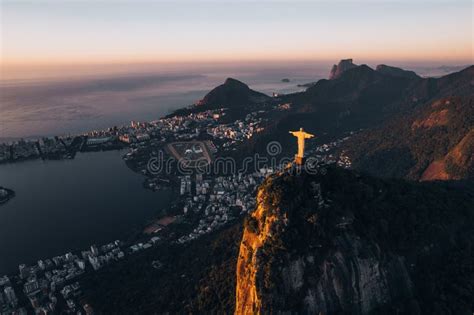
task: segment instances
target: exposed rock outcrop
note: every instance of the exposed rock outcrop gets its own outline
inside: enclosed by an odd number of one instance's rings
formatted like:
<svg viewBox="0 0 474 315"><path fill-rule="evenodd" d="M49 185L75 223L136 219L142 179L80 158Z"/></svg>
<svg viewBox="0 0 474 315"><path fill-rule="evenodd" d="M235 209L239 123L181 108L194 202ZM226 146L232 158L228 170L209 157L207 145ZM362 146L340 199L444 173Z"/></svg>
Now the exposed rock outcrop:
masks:
<svg viewBox="0 0 474 315"><path fill-rule="evenodd" d="M395 186L390 188L381 182L377 182L335 169L329 169L328 175L293 175L288 172L277 174L267 179L258 192L258 207L246 221L237 264L236 314L280 313L333 314L337 313L366 314L377 312L417 313L422 309L429 311L441 290L427 297L420 293L424 274L439 272L437 280L430 284L437 287L444 275L431 265L431 259L448 253L457 245L445 243L446 238L457 239L452 229L453 222L462 225L462 213L468 209L466 204L460 206L459 211L450 214L439 206L431 211L431 219L424 218L426 210L416 206L417 194L410 189ZM404 201L414 204L410 211L405 210L400 201L391 200L391 193L399 193L400 189L405 190ZM422 191L425 197L432 196L433 192ZM438 234L434 233L438 224L442 226ZM443 221L449 216L452 221ZM461 285L468 285L469 279ZM473 216L472 208L468 216ZM463 281L457 278L451 281Z"/></svg>
<svg viewBox="0 0 474 315"><path fill-rule="evenodd" d="M337 64L339 65L333 65L333 66L330 72L329 78L330 80L338 78L344 72L350 69L357 67L358 66L354 64L352 59L343 59Z"/></svg>

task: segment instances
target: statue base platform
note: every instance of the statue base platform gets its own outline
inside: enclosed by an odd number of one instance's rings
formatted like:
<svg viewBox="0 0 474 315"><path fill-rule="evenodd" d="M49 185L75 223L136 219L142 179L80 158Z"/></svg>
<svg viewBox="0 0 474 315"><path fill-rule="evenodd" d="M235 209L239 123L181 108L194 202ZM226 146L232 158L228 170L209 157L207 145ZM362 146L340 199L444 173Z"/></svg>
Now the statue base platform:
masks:
<svg viewBox="0 0 474 315"><path fill-rule="evenodd" d="M301 166L303 166L305 163L305 159L306 158L295 155L295 164Z"/></svg>

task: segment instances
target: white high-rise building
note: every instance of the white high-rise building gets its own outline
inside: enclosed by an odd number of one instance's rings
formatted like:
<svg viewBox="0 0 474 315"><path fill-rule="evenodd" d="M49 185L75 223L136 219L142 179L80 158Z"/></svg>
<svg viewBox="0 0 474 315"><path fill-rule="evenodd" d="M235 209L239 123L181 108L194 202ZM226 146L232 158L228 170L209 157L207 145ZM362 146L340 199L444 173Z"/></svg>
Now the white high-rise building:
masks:
<svg viewBox="0 0 474 315"><path fill-rule="evenodd" d="M5 297L6 299L9 304L13 307L15 307L16 306L18 301L14 290L12 287L7 287L4 289Z"/></svg>

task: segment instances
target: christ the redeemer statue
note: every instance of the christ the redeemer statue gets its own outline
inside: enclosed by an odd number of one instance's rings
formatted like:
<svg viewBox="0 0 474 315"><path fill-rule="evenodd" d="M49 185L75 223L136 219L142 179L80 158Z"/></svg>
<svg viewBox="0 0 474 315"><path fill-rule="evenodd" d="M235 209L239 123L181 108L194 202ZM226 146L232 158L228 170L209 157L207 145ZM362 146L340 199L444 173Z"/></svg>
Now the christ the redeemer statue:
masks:
<svg viewBox="0 0 474 315"><path fill-rule="evenodd" d="M296 164L302 165L304 162L304 158L305 140L314 137L314 135L308 133L303 130L301 127L299 131L290 131L290 133L294 136L298 138L298 152L295 156L295 160Z"/></svg>

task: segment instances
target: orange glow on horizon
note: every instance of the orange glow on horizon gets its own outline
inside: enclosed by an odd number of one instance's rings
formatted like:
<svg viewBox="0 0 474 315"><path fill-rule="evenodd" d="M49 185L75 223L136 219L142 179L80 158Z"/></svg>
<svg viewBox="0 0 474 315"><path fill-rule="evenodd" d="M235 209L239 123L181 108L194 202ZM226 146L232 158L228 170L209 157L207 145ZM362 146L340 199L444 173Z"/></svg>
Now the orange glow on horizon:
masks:
<svg viewBox="0 0 474 315"><path fill-rule="evenodd" d="M443 50L438 47L422 50L403 48L396 50L373 49L365 51L361 49L347 49L343 51L323 52L307 52L270 53L264 51L240 54L226 53L221 52L214 55L204 53L163 55L158 54L128 55L109 55L105 54L85 56L61 56L57 55L45 56L21 56L9 57L1 56L0 63L2 68L12 68L34 66L56 66L71 65L116 64L175 63L212 63L267 62L292 62L317 60L321 61L336 62L342 58L352 58L356 60L369 60L413 62L421 61L426 62L451 62L470 63L474 62L473 52L470 43L463 46L459 45L445 45L451 47Z"/></svg>

